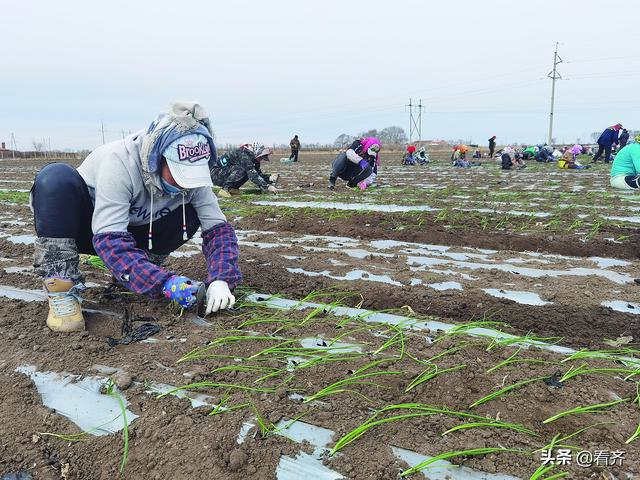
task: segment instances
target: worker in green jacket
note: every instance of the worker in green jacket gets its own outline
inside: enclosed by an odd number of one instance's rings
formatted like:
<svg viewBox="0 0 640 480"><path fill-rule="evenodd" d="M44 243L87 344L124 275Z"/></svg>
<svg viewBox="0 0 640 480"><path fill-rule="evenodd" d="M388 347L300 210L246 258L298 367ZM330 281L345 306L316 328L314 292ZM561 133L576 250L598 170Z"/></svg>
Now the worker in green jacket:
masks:
<svg viewBox="0 0 640 480"><path fill-rule="evenodd" d="M624 149L621 149L614 159L610 174L610 184L612 188L627 190L636 190L640 188L640 143L635 143L631 144L627 144Z"/></svg>
<svg viewBox="0 0 640 480"><path fill-rule="evenodd" d="M531 146L523 150L522 157L525 160L530 160L528 159L534 158L538 151L538 147L534 146Z"/></svg>

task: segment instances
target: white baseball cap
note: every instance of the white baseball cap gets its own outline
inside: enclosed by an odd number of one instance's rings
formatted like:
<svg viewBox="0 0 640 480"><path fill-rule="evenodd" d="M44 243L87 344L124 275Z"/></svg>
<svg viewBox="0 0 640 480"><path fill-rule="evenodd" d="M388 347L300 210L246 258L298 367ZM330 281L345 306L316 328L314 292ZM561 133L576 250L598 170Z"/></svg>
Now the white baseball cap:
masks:
<svg viewBox="0 0 640 480"><path fill-rule="evenodd" d="M163 156L166 160L170 171L174 179L181 188L190 189L201 187L213 187L208 163L211 157L211 146L208 140L204 135L191 133L180 137L172 142L163 152Z"/></svg>

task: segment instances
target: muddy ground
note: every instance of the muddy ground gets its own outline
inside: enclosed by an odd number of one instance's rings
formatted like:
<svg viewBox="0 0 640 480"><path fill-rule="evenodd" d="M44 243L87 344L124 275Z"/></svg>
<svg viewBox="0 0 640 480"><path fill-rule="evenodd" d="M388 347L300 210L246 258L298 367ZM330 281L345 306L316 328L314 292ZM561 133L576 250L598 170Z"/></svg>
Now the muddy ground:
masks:
<svg viewBox="0 0 640 480"><path fill-rule="evenodd" d="M281 165L277 158L262 169L281 172L281 192L277 197L248 193L220 203L239 233L244 289L298 300L324 288L341 294L343 304L457 324L478 320L505 322L499 329L517 335L531 334L558 345L595 350L611 349L611 339L626 348L635 348L639 332L640 299L635 282L638 260L637 210L640 204L633 196L614 195L607 190L607 175L601 166L586 172L563 172L551 165L535 165L519 172L500 172L494 164L460 172L441 161L426 167L401 167L392 156L380 171L379 186L364 193L348 191L342 184L334 193L325 189L328 155L302 155L300 165ZM227 405L251 402L253 406L210 417L211 406L192 407L188 400L150 394L149 382L178 386L194 381L253 384L255 375L235 370L211 371L229 364L222 359L175 363L185 354L239 327L243 321L271 316L264 309L247 305L235 312L215 317L212 325L196 324L191 314L180 317L166 304L126 295L104 296L110 276L86 265L89 288L84 296L88 333L56 336L45 328L46 303L0 297L0 335L5 341L0 359L0 379L5 393L1 408L0 473L27 472L34 478L274 478L283 458L313 453L314 447L274 433L263 435L253 426L243 444L236 441L242 425L259 414L273 424L305 414L301 420L337 433L332 442L387 404L415 402L466 410L471 402L504 385L535 376L550 376L562 366L518 364L502 374L479 374L515 352L512 347L486 351L486 345L473 343L438 366L468 365L406 393L404 388L426 365L403 357L392 364L402 375L307 405L288 396L294 393L308 395L362 367L364 358L348 358L329 366L324 364L266 384L275 391L249 394L207 386L195 390L211 396L211 405L226 399ZM541 421L565 408L634 397L635 382L616 380L613 375L584 375L560 388L537 382L480 409L480 414L519 424L536 431L539 437L499 429L443 436L441 432L457 424L447 415L429 416L374 429L333 457L323 457L325 466L345 478L396 478L407 465L393 454L390 445L432 456L448 451L502 446L530 451L544 446L557 433L567 434L602 421L616 422L588 429L577 445L589 450L626 450L625 466L581 468L568 466L569 478L634 478L640 471L635 443L625 444L638 424L637 406L627 401L607 414L567 417L556 430ZM44 406L31 380L15 368L32 364L40 371L67 372L82 376L98 375L107 365L122 386L131 411L139 416L130 425L129 461L122 475L118 471L122 450L122 432L71 443L43 433L78 433L78 426ZM29 290L39 290L41 281L30 272L33 230L23 194L42 161L0 161L2 201L0 212L0 285ZM469 458L463 464L480 471L528 478L541 462L533 455L501 453ZM107 347L106 337L118 337L125 306L163 326L155 342ZM167 261L170 269L200 279L206 270L195 238ZM302 327L284 329L291 338L335 338L337 319L324 316ZM407 335L407 353L423 362L459 342L448 338L431 346L415 334ZM380 338L365 329L345 338L365 345L368 360L381 359ZM244 358L260 350L259 344L247 343L240 349L222 353ZM242 329L270 335L281 334L270 322ZM556 363L563 358L534 348L536 359ZM384 211L385 206L426 207L421 211ZM321 202L341 203L345 209L330 208Z"/></svg>

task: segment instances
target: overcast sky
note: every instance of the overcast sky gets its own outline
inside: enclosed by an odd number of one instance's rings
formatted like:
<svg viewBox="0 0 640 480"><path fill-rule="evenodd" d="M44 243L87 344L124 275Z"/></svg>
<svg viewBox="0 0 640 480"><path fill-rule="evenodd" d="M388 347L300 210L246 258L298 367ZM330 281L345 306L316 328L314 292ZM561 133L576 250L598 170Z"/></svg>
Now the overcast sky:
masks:
<svg viewBox="0 0 640 480"><path fill-rule="evenodd" d="M172 100L198 100L209 110L219 143L287 143L294 133L304 142L332 142L339 134L397 125L409 131L408 99L422 99L425 109L422 120L422 138L463 139L483 143L494 133L500 142L537 142L547 139L551 83L546 77L552 67L555 42L560 42L562 81L557 82L554 136L560 141L588 140L589 134L621 121L628 128L640 128L639 98L640 56L637 47L640 2L608 3L601 0L446 0L281 0L171 1L1 0L0 139L8 143L13 132L20 149L30 149L33 140L50 139L52 148L94 148L103 142L99 124L104 120L106 141L120 139L123 131L143 129Z"/></svg>

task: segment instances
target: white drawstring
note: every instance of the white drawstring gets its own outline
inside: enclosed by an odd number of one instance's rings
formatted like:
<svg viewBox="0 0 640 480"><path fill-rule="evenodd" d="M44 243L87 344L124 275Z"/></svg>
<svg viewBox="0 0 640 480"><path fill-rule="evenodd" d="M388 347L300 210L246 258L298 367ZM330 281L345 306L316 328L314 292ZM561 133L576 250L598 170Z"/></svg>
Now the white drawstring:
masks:
<svg viewBox="0 0 640 480"><path fill-rule="evenodd" d="M182 203L183 223L182 227L183 229L183 241L187 241L188 240L187 227L186 223L185 202L185 196L186 192L182 192Z"/></svg>
<svg viewBox="0 0 640 480"><path fill-rule="evenodd" d="M152 233L153 217L153 189L151 189L151 195L150 210L151 212L149 229L148 234L148 250L151 251L153 247L152 241L153 231Z"/></svg>

